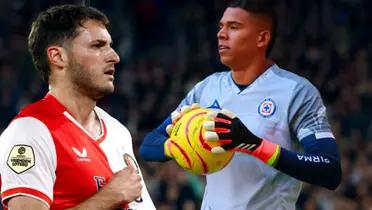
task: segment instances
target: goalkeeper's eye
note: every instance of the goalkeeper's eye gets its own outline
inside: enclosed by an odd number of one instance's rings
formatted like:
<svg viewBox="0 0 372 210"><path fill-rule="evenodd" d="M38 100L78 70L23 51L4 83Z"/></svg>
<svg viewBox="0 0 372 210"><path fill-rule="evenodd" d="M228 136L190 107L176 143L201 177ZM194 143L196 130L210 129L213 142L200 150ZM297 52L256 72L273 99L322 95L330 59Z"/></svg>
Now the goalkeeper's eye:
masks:
<svg viewBox="0 0 372 210"><path fill-rule="evenodd" d="M230 29L234 29L232 30L239 29L240 28L240 24L238 23L234 23L236 22L232 23L230 26Z"/></svg>

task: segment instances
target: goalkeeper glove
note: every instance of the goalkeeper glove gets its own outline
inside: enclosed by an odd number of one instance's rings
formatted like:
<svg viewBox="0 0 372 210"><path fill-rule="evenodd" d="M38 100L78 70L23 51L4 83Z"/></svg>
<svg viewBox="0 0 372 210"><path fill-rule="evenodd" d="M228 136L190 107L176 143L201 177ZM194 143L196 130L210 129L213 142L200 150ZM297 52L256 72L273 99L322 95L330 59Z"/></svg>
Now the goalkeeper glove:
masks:
<svg viewBox="0 0 372 210"><path fill-rule="evenodd" d="M203 124L205 131L204 140L209 141L218 141L221 146L215 146L211 148L212 153L222 153L228 151L241 152L253 155L260 159L264 162L270 165L274 165L279 156L280 146L263 139L261 139L252 134L235 114L230 111L224 109L218 112L211 112L207 114L207 120Z"/></svg>
<svg viewBox="0 0 372 210"><path fill-rule="evenodd" d="M181 111L177 111L177 110L171 113L171 120L172 122L166 126L166 132L170 135L174 126L181 117L185 114L192 110L200 108L200 105L197 103L193 103L191 106L187 105L183 106L181 109Z"/></svg>
<svg viewBox="0 0 372 210"><path fill-rule="evenodd" d="M171 135L174 125L176 124L181 117L190 111L196 109L200 108L200 106L198 103L194 103L190 106L191 105L186 105L182 107L180 111L177 111L177 110L171 113L170 117L171 119L171 123L169 123L166 127L166 131L169 136ZM171 151L170 153L169 148L168 144L169 144L171 139L169 137L164 143L164 154L168 157L172 158Z"/></svg>

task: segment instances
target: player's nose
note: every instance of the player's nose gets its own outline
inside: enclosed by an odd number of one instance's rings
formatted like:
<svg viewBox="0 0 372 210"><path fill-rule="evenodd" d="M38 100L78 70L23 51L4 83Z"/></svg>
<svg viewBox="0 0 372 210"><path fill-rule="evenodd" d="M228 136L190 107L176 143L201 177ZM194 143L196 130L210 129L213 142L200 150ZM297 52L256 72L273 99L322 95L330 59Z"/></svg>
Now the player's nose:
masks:
<svg viewBox="0 0 372 210"><path fill-rule="evenodd" d="M227 34L226 29L225 30L223 26L222 29L221 27L217 34L217 38L220 39L226 39L227 38Z"/></svg>
<svg viewBox="0 0 372 210"><path fill-rule="evenodd" d="M120 58L119 56L113 48L111 48L111 49L108 53L107 58L107 62L113 63L116 64L120 62Z"/></svg>

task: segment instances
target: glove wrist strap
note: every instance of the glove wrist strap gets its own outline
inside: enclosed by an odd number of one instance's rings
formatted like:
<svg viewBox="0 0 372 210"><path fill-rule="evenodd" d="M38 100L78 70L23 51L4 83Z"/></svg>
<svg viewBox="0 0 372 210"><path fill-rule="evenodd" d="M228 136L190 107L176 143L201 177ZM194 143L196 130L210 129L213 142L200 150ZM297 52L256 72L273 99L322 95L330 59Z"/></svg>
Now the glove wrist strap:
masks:
<svg viewBox="0 0 372 210"><path fill-rule="evenodd" d="M258 158L267 164L271 166L274 166L276 163L280 153L280 146L269 141L262 139L262 142L258 148L251 152L251 154Z"/></svg>

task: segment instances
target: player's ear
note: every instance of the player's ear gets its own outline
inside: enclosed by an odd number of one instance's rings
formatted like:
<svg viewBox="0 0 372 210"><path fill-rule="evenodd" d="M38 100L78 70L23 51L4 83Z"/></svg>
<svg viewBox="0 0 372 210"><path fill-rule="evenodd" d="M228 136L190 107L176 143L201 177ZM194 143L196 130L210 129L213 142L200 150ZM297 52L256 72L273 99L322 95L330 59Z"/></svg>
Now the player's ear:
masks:
<svg viewBox="0 0 372 210"><path fill-rule="evenodd" d="M53 45L54 46L50 46L47 48L47 52L48 60L51 66L56 66L58 70L59 69L63 69L68 63L68 59L66 50L62 47L61 46Z"/></svg>
<svg viewBox="0 0 372 210"><path fill-rule="evenodd" d="M268 30L264 30L260 32L257 38L257 47L261 47L268 46L269 43L271 38L271 32Z"/></svg>

